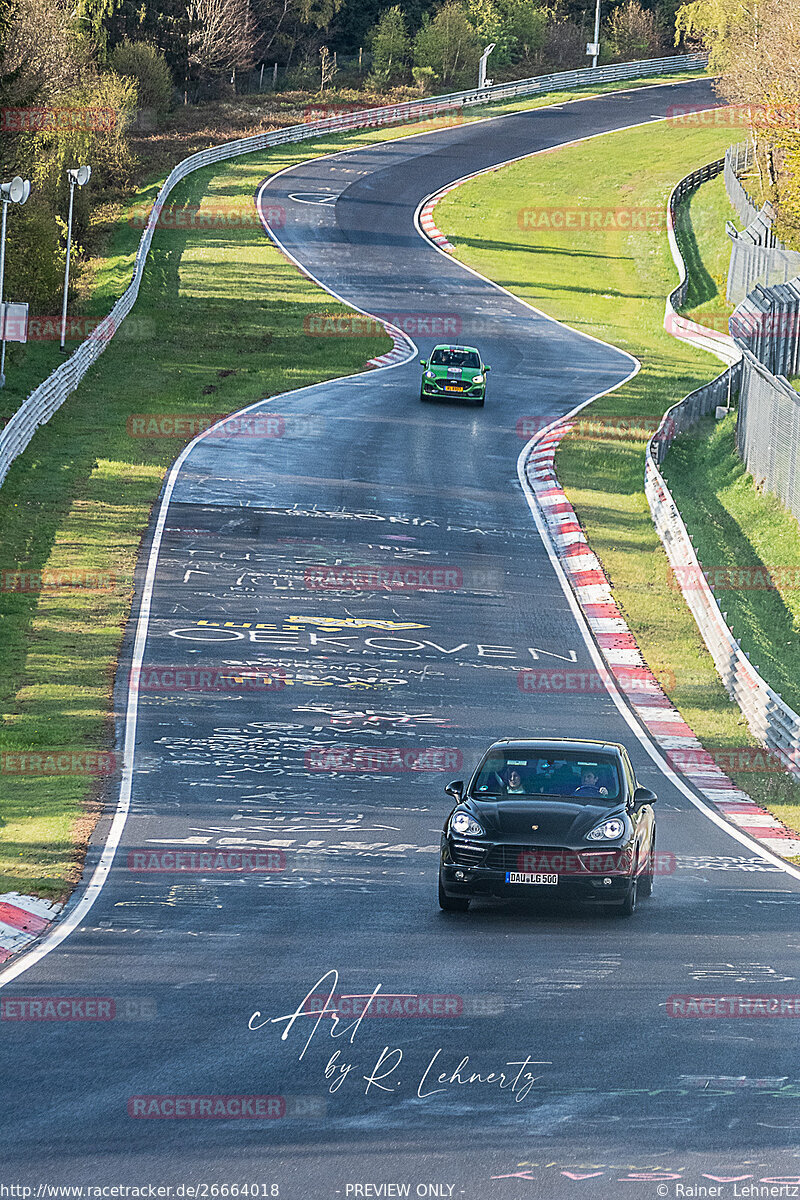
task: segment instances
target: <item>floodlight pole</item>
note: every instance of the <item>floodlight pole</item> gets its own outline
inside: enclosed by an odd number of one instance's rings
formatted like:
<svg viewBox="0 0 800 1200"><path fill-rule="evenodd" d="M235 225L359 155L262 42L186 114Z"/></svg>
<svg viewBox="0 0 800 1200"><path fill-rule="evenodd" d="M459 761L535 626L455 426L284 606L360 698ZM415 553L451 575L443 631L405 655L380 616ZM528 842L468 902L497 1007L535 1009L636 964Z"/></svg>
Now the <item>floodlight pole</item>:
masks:
<svg viewBox="0 0 800 1200"><path fill-rule="evenodd" d="M5 361L5 317L3 304L6 236L7 211L10 197L2 193L2 222L0 234L0 334L2 338L2 349L0 353L0 388L5 385L4 365Z"/></svg>
<svg viewBox="0 0 800 1200"><path fill-rule="evenodd" d="M68 175L70 187L67 234L64 290L62 308L60 347L63 352L65 348L68 296L71 250L71 242L75 185L81 187L87 182L91 174L91 167L83 166L79 168L68 169Z"/></svg>
<svg viewBox="0 0 800 1200"><path fill-rule="evenodd" d="M594 31L594 45L597 49L593 56L592 65L593 68L597 67L599 52L600 15L600 0L596 0Z"/></svg>
<svg viewBox="0 0 800 1200"><path fill-rule="evenodd" d="M4 302L4 281L7 215L9 203L24 204L27 200L30 190L30 182L17 176L13 180L7 183L0 184L0 200L2 200L2 221L0 225L0 340L2 344L0 350L0 389L5 385L6 328Z"/></svg>

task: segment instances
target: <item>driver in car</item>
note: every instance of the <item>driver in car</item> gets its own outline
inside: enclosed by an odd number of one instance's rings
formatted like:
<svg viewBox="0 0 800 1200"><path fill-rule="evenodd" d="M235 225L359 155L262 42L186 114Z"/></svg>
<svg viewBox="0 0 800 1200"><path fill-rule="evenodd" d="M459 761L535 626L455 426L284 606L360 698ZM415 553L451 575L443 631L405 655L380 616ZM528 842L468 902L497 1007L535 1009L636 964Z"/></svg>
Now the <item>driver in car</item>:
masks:
<svg viewBox="0 0 800 1200"><path fill-rule="evenodd" d="M600 786L600 782L598 772L592 768L584 767L581 773L581 783L574 793L577 795L600 796L608 796L608 789Z"/></svg>

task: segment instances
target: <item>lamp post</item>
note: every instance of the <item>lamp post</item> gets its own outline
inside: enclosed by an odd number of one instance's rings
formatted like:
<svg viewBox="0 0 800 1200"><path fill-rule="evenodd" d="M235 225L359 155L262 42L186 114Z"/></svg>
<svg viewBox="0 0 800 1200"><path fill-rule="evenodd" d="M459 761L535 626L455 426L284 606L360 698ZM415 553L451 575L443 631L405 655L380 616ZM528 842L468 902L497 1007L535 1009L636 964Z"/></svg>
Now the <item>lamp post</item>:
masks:
<svg viewBox="0 0 800 1200"><path fill-rule="evenodd" d="M478 83L478 88L482 89L487 86L486 79L486 70L488 57L495 47L495 42L484 48L479 64Z"/></svg>
<svg viewBox="0 0 800 1200"><path fill-rule="evenodd" d="M587 53L592 54L592 68L597 67L599 52L600 16L600 0L596 0L594 30L594 41L587 46Z"/></svg>
<svg viewBox="0 0 800 1200"><path fill-rule="evenodd" d="M2 222L0 228L0 319L2 323L0 334L2 341L2 348L0 352L0 387L5 386L5 357L6 345L5 310L3 302L7 213L9 203L24 204L29 197L31 185L29 180L23 180L20 176L16 176L9 182L0 184L0 200L2 200Z"/></svg>
<svg viewBox="0 0 800 1200"><path fill-rule="evenodd" d="M88 181L91 175L91 167L86 164L77 168L72 168L67 171L70 187L66 251L65 278L62 311L60 347L63 352L65 348L69 277L71 252L71 237L73 213L74 191L76 185L82 188Z"/></svg>

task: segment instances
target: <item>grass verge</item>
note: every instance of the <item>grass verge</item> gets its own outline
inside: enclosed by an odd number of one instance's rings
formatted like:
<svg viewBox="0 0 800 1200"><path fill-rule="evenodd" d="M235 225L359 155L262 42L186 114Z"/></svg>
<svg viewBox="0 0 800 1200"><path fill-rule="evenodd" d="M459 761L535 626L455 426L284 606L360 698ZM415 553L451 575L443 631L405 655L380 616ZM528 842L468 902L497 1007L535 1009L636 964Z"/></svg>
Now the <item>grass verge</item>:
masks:
<svg viewBox="0 0 800 1200"><path fill-rule="evenodd" d="M677 707L708 749L729 751L755 745L738 707L730 702L671 572L651 519L643 488L644 451L648 434L669 406L719 373L713 357L674 339L663 328L664 298L675 284L675 272L663 227L655 219L634 229L607 227L518 231L517 213L527 207L616 213L625 208L663 215L670 188L693 168L721 156L730 137L724 129L677 129L665 123L607 135L518 163L457 188L437 207L437 222L456 247L456 256L535 306L585 332L630 351L642 364L639 374L615 393L594 403L591 434L578 430L562 442L556 462L559 477L609 578L616 597L647 660ZM738 784L798 829L800 790L787 776L735 773ZM692 298L697 313L706 304L719 306L714 279L720 264L704 258L705 279ZM706 199L692 201L696 212L705 212ZM646 431L634 437L629 428L638 424Z"/></svg>
<svg viewBox="0 0 800 1200"><path fill-rule="evenodd" d="M79 878L81 853L94 820L99 789L90 776L17 773L21 754L103 750L112 745L112 686L120 639L131 604L133 571L143 533L166 469L187 438L137 438L128 433L128 418L135 413L199 415L234 411L265 396L361 369L367 359L390 348L389 337L313 338L303 332L306 314L341 309L269 245L259 226L235 231L162 230L157 234L136 308L83 383L15 463L2 489L4 505L0 521L3 572L42 573L44 584L7 575L0 596L0 673L4 719L0 732L2 803L0 838L0 888L60 897ZM250 199L261 177L303 156L299 148L240 159L227 166L193 175L176 194L176 203L216 206ZM55 586L62 579L75 580L74 586Z"/></svg>

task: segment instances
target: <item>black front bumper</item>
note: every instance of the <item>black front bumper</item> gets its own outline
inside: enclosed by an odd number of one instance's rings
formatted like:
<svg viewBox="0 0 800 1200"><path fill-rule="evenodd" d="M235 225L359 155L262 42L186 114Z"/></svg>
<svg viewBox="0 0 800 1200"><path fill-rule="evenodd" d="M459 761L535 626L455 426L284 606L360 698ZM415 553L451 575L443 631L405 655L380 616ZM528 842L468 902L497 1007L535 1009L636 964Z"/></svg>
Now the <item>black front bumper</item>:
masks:
<svg viewBox="0 0 800 1200"><path fill-rule="evenodd" d="M531 852L544 857L544 861L531 864L510 860L497 867L497 858L504 858L502 844L491 844L481 856L463 854L463 848L452 853L449 839L443 836L440 861L440 878L445 895L452 898L494 897L499 898L522 898L545 901L549 899L599 904L621 904L629 893L634 876L632 872L620 869L617 861L607 874L600 869L582 870L578 860L578 851L548 847L531 848ZM508 872L521 870L558 874L557 884L508 883ZM623 853L618 847L608 852L612 857Z"/></svg>

